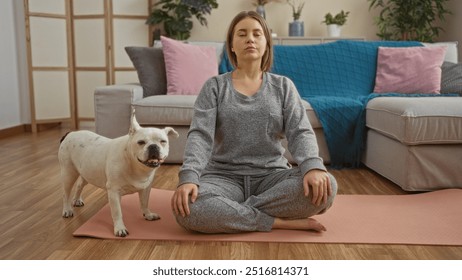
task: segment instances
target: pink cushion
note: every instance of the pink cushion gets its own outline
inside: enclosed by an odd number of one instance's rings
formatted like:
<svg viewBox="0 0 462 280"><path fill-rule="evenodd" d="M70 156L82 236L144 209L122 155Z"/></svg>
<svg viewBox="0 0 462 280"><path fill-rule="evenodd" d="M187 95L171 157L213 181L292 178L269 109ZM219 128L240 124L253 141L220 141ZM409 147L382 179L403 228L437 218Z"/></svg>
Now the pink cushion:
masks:
<svg viewBox="0 0 462 280"><path fill-rule="evenodd" d="M439 46L435 47L379 47L378 53L377 68L374 93L402 93L406 94L411 93L439 93L441 81L441 70L446 50L446 46Z"/></svg>
<svg viewBox="0 0 462 280"><path fill-rule="evenodd" d="M216 56L216 49L212 46L201 46L191 45L161 36L166 70L167 88L167 94L176 95L198 95L203 85L207 79L218 74L218 66Z"/></svg>

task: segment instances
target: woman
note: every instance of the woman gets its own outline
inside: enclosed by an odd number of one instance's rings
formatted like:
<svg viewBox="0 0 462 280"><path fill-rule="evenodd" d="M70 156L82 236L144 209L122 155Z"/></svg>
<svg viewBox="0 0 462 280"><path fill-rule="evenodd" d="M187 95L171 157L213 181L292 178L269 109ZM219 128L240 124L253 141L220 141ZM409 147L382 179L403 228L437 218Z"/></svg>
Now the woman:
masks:
<svg viewBox="0 0 462 280"><path fill-rule="evenodd" d="M315 136L298 93L292 81L285 77L269 73L272 62L272 44L271 35L264 19L255 12L240 12L231 23L227 33L226 50L235 70L209 79L204 85L195 103L195 111L185 148L184 161L179 173L179 185L172 198L172 209L179 224L187 229L207 233L229 233L249 231L270 231L275 228L326 231L325 227L310 216L325 212L332 204L338 187L333 176L327 172L319 155ZM284 156L284 149L281 143L284 135L287 139L289 150L298 166L292 168Z"/></svg>

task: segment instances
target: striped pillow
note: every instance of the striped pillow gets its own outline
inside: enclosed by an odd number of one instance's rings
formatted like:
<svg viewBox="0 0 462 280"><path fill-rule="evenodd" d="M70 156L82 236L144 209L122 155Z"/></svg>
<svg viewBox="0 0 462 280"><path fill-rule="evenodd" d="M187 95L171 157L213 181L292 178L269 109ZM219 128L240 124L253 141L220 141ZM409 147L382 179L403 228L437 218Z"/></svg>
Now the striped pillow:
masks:
<svg viewBox="0 0 462 280"><path fill-rule="evenodd" d="M453 63L446 61L443 63L442 70L441 93L455 93L462 94L462 64Z"/></svg>

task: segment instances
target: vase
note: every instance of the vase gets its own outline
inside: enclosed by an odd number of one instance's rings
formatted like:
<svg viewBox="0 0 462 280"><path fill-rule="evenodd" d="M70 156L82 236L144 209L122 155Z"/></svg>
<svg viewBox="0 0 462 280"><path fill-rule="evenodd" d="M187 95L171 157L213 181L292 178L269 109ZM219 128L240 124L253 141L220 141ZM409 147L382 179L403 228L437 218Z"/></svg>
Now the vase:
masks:
<svg viewBox="0 0 462 280"><path fill-rule="evenodd" d="M341 26L336 24L328 24L327 27L328 37L340 37L341 33Z"/></svg>
<svg viewBox="0 0 462 280"><path fill-rule="evenodd" d="M152 33L152 46L153 46L157 43L155 42L159 42L161 39L160 40L161 34L161 30L159 28L155 28Z"/></svg>
<svg viewBox="0 0 462 280"><path fill-rule="evenodd" d="M289 36L294 36L303 37L304 35L304 22L302 21L296 20L294 21L289 23Z"/></svg>
<svg viewBox="0 0 462 280"><path fill-rule="evenodd" d="M256 12L262 17L265 19L266 19L266 15L264 6L262 5L258 5L256 8Z"/></svg>

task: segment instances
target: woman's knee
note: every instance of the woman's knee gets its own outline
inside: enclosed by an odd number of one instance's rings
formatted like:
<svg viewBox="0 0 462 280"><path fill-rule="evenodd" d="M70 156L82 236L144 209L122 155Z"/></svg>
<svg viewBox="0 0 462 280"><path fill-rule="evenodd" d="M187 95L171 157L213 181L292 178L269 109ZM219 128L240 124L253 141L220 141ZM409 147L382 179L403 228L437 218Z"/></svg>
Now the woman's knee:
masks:
<svg viewBox="0 0 462 280"><path fill-rule="evenodd" d="M197 200L189 205L190 213L188 216L175 215L178 224L188 230L206 233L212 233L223 232L223 226L231 220L237 217L231 213L236 213L231 209L235 209L230 205L231 201L227 203L225 198L211 194L203 196L198 196Z"/></svg>
<svg viewBox="0 0 462 280"><path fill-rule="evenodd" d="M331 189L332 190L331 194L327 199L327 201L323 208L322 208L318 214L322 214L326 212L333 204L338 190L338 185L336 180L334 176L330 173L328 173L330 181Z"/></svg>
<svg viewBox="0 0 462 280"><path fill-rule="evenodd" d="M204 214L204 207L206 206L199 206L202 204L200 200L199 199L195 201L197 202L191 203L189 205L190 214L184 216L175 214L174 212L174 215L178 224L182 227L188 230L195 231L203 231L202 228L204 228L204 224L206 224L207 216L205 212Z"/></svg>
<svg viewBox="0 0 462 280"><path fill-rule="evenodd" d="M336 178L330 173L328 173L331 187L332 191L332 195L331 195L330 199L333 200L337 194L338 190L338 184Z"/></svg>
<svg viewBox="0 0 462 280"><path fill-rule="evenodd" d="M311 193L308 199L303 199L303 202L304 206L302 206L302 211L301 209L300 214L301 212L303 217L308 217L316 215L325 213L333 204L337 193L338 187L337 182L335 178L332 174L328 173L329 177L330 184L332 192L331 193L327 198L325 203L323 203L320 205L316 205L312 203L312 200Z"/></svg>

